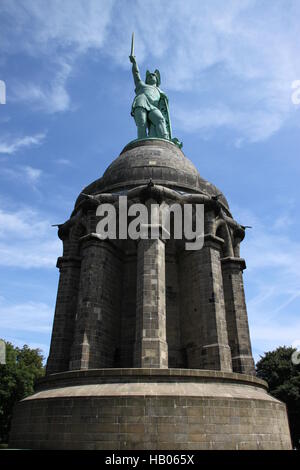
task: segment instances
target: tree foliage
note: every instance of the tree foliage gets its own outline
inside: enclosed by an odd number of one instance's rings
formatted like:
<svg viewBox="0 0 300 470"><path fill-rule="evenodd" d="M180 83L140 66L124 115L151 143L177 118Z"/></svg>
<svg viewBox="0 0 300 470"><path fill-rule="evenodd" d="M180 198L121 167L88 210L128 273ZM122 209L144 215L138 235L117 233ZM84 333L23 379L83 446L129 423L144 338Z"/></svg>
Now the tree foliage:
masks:
<svg viewBox="0 0 300 470"><path fill-rule="evenodd" d="M14 406L18 401L33 393L36 379L44 375L43 358L40 349L30 349L26 344L21 348L15 347L10 343L6 341L6 364L0 364L0 443L8 441L10 425Z"/></svg>
<svg viewBox="0 0 300 470"><path fill-rule="evenodd" d="M292 355L297 349L283 346L265 354L256 365L258 377L266 380L269 386L269 391L271 395L285 403L287 407L292 440L294 448L300 449L300 364L293 363L292 359Z"/></svg>

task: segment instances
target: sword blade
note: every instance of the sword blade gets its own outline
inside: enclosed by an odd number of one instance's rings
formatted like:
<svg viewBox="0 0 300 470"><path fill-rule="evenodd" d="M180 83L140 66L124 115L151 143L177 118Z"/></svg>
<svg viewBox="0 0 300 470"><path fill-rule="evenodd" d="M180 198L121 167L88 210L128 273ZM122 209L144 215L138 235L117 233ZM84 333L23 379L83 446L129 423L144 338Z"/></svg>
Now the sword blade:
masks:
<svg viewBox="0 0 300 470"><path fill-rule="evenodd" d="M132 34L131 49L131 56L134 56L134 31Z"/></svg>

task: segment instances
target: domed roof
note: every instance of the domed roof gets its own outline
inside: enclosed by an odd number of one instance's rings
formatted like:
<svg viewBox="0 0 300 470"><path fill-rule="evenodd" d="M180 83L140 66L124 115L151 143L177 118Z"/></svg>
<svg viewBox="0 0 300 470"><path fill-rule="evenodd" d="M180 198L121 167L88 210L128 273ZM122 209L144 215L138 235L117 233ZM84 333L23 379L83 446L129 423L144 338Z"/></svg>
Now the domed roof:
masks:
<svg viewBox="0 0 300 470"><path fill-rule="evenodd" d="M125 147L118 158L114 160L104 173L103 177L92 183L83 190L84 193L90 194L94 194L102 192L114 192L149 183L150 178L154 184L158 184L186 192L200 193L212 196L222 193L215 186L201 177L193 164L175 144L162 139L145 139L131 142ZM225 197L221 195L219 199L228 209L228 204ZM76 205L80 201L82 196L79 196Z"/></svg>

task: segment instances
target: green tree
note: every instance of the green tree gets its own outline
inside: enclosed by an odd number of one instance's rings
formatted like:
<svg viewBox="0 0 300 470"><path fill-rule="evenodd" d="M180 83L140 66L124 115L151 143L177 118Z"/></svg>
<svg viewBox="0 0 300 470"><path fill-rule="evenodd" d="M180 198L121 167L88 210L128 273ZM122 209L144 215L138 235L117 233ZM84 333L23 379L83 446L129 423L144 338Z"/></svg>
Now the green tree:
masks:
<svg viewBox="0 0 300 470"><path fill-rule="evenodd" d="M0 443L4 443L8 442L10 426L14 405L20 400L33 393L36 379L44 375L43 358L40 349L30 349L26 344L21 348L15 347L10 343L6 341L6 364L0 364Z"/></svg>
<svg viewBox="0 0 300 470"><path fill-rule="evenodd" d="M286 404L288 413L291 435L294 448L300 449L300 364L295 364L299 361L292 361L292 355L297 349L283 346L265 354L256 365L258 377L266 380L269 386L269 390L270 394L282 401ZM298 358L300 354L297 354Z"/></svg>

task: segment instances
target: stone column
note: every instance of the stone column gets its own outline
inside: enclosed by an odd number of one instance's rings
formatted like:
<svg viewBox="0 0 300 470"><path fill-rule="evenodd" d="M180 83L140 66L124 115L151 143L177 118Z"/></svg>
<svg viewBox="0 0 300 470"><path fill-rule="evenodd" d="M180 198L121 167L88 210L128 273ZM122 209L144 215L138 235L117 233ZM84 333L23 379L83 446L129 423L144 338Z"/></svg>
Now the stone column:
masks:
<svg viewBox="0 0 300 470"><path fill-rule="evenodd" d="M121 322L120 355L120 367L125 368L129 368L133 367L135 341L136 317L136 298L137 270L137 256L135 242L133 247L125 248L123 270L124 270L121 309L121 313L122 317ZM127 246L134 242L130 240L126 242Z"/></svg>
<svg viewBox="0 0 300 470"><path fill-rule="evenodd" d="M255 368L252 354L246 306L243 281L243 271L246 267L244 259L238 258L228 257L222 259L222 268L224 291L228 336L232 357L232 367L234 372L249 374L255 374Z"/></svg>
<svg viewBox="0 0 300 470"><path fill-rule="evenodd" d="M70 257L64 256L58 258L57 263L60 272L54 320L49 357L47 361L46 374L50 374L69 370L70 351L73 339L74 323L76 312L80 272L81 257Z"/></svg>
<svg viewBox="0 0 300 470"><path fill-rule="evenodd" d="M185 361L185 357L182 350L181 341L180 309L180 301L178 268L175 244L174 245L171 240L166 246L166 293L166 325L168 349L168 362L169 368L182 368L186 367Z"/></svg>
<svg viewBox="0 0 300 470"><path fill-rule="evenodd" d="M205 234L214 234L216 230L215 231L216 223L216 217L215 210L207 205L205 207L204 217L205 229Z"/></svg>
<svg viewBox="0 0 300 470"><path fill-rule="evenodd" d="M116 303L119 296L119 283L117 262L111 252L110 242L101 240L98 234L92 234L82 237L82 261L75 330L70 365L70 370L87 369L106 367L112 367L113 365L116 342L118 337L119 319Z"/></svg>
<svg viewBox="0 0 300 470"><path fill-rule="evenodd" d="M200 250L184 252L181 257L181 285L182 309L183 345L186 350L187 360L187 367L194 368L227 371L232 371L230 349L228 341L221 266L220 255L223 240L213 235L205 235L204 247Z"/></svg>
<svg viewBox="0 0 300 470"><path fill-rule="evenodd" d="M156 239L141 239L138 241L137 258L137 296L136 319L136 338L134 356L134 367L149 368L168 368L168 348L166 340L166 308L165 285L165 243L160 236ZM152 226L146 226L150 230Z"/></svg>
<svg viewBox="0 0 300 470"><path fill-rule="evenodd" d="M222 273L220 259L220 250L221 252L220 239L208 234L205 238L205 244L203 249L198 251L203 252L207 269L206 277L201 281L205 283L207 293L205 301L206 305L203 310L206 336L203 340L202 352L203 356L203 361L206 369L215 369L225 371L232 371L231 360L231 354L228 342L225 307L223 290Z"/></svg>

